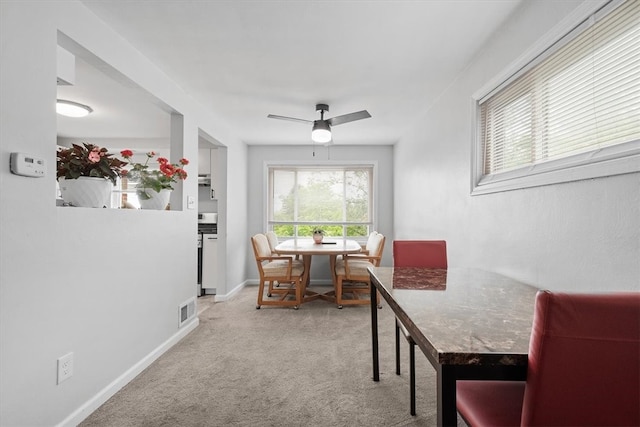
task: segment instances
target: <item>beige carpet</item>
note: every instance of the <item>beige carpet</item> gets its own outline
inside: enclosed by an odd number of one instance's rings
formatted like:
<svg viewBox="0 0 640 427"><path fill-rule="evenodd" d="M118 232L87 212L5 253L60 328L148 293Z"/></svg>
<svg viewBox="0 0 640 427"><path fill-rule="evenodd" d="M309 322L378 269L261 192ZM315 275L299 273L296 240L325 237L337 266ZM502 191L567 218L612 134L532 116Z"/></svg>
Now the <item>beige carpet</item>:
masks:
<svg viewBox="0 0 640 427"><path fill-rule="evenodd" d="M370 315L369 306L354 306L337 309L335 305L324 301L312 301L298 309L265 307L255 310L257 287L249 286L229 301L213 304L211 296L198 299L200 323L198 327L85 420L80 426L396 426L436 426L435 371L417 349L417 417L409 415L408 360L408 345L402 341L402 376L395 375L394 354L394 316L386 304L379 311L380 339L380 383L372 382Z"/></svg>

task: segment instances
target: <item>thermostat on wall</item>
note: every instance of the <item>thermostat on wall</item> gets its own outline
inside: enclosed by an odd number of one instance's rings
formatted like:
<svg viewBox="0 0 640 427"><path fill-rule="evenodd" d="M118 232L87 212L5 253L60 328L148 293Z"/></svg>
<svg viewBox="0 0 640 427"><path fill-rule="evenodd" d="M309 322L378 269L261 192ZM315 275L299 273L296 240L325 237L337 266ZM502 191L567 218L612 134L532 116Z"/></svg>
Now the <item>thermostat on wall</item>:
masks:
<svg viewBox="0 0 640 427"><path fill-rule="evenodd" d="M24 153L13 152L10 156L10 171L14 174L31 177L45 177L46 169L44 160Z"/></svg>

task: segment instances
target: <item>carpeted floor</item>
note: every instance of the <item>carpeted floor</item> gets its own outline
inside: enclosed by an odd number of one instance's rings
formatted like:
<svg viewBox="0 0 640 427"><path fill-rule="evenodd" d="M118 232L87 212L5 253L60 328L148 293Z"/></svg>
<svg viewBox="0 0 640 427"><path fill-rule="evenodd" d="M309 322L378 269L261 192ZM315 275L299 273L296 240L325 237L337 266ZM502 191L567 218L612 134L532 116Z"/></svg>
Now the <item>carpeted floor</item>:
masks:
<svg viewBox="0 0 640 427"><path fill-rule="evenodd" d="M436 426L435 371L417 349L417 417L409 415L408 360L408 345L402 341L402 376L395 375L394 348L394 315L384 303L379 312L381 382L372 382L370 315L369 306L354 306L337 309L335 305L324 301L312 301L298 309L265 307L255 310L257 288L251 286L244 289L233 298L223 303L213 303L212 297L198 298L200 325L192 332L86 419L80 426L419 426Z"/></svg>

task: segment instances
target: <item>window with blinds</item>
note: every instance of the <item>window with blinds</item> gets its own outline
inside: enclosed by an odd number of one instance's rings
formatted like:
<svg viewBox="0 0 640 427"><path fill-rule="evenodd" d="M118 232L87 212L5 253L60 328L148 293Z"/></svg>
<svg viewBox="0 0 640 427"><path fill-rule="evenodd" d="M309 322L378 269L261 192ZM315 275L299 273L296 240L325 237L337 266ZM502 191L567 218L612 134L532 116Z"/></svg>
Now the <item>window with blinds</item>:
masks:
<svg viewBox="0 0 640 427"><path fill-rule="evenodd" d="M481 193L487 184L496 191L638 171L640 167L640 1L610 2L595 12L551 47L477 102L478 120L478 141L482 158L476 158L476 185L473 192ZM584 170L567 174L560 171L578 167ZM583 168L594 163L603 163L597 168ZM618 167L611 160L620 160ZM525 179L537 175L534 179Z"/></svg>

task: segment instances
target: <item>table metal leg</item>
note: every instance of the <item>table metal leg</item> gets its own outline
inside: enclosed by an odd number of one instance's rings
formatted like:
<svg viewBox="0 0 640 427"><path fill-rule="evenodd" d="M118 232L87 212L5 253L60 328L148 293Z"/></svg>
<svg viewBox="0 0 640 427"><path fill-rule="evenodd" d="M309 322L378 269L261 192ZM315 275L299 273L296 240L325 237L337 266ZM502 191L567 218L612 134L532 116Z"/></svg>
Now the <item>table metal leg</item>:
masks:
<svg viewBox="0 0 640 427"><path fill-rule="evenodd" d="M437 372L437 426L457 426L456 391L456 382L455 367L444 365L438 365Z"/></svg>
<svg viewBox="0 0 640 427"><path fill-rule="evenodd" d="M373 369L373 380L377 382L379 379L379 370L378 347L378 330L377 307L377 290L375 286L371 280L370 283L370 306L371 314L372 336Z"/></svg>
<svg viewBox="0 0 640 427"><path fill-rule="evenodd" d="M410 413L412 416L416 416L416 394L415 361L415 345L412 340L409 346L410 366Z"/></svg>

